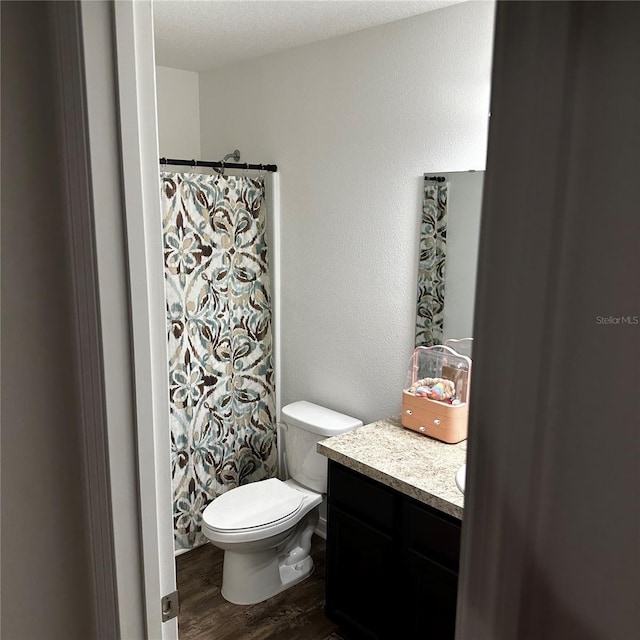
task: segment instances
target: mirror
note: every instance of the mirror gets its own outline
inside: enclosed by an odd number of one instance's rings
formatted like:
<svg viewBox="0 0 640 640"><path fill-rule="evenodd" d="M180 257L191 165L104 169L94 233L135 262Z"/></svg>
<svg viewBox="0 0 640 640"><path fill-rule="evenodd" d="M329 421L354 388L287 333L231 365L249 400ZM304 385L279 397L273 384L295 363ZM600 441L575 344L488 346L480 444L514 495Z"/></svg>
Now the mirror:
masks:
<svg viewBox="0 0 640 640"><path fill-rule="evenodd" d="M448 339L472 338L477 263L484 171L428 173L424 176L422 209L419 242L418 287L416 309L416 346L442 344Z"/></svg>

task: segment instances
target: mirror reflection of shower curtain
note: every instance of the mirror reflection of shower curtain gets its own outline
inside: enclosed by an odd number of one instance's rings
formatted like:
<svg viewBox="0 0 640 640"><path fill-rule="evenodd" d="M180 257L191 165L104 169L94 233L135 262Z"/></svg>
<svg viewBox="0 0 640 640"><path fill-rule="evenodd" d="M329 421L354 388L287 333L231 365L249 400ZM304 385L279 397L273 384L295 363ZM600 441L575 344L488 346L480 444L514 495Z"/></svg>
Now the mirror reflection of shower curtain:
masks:
<svg viewBox="0 0 640 640"><path fill-rule="evenodd" d="M161 172L164 251L164 264L169 362L170 411L174 534L176 549L188 549L205 542L201 529L202 512L210 501L231 488L276 475L275 381L272 357L271 302L265 229L266 225L264 180L232 176Z"/></svg>
<svg viewBox="0 0 640 640"><path fill-rule="evenodd" d="M415 346L430 346L443 343L443 316L445 297L445 274L447 218L448 183L429 180L425 176L423 203L421 219L419 253L417 309Z"/></svg>

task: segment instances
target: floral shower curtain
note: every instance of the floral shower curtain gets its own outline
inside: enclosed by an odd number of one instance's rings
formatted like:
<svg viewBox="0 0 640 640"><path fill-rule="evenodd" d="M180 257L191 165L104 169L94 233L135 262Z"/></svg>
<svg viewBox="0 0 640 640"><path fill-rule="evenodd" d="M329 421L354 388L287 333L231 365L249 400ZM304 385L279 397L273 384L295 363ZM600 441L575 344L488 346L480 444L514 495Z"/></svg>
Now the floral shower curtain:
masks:
<svg viewBox="0 0 640 640"><path fill-rule="evenodd" d="M445 274L448 183L431 181L425 175L423 204L421 220L419 258L416 332L415 346L430 346L443 343L443 317L445 293Z"/></svg>
<svg viewBox="0 0 640 640"><path fill-rule="evenodd" d="M274 375L272 359L271 309L264 208L264 181L232 176L162 172L161 177L165 281L169 362L170 411L174 531L176 549L188 549L205 542L201 529L202 512L210 501L231 488L276 475L276 430L274 410Z"/></svg>

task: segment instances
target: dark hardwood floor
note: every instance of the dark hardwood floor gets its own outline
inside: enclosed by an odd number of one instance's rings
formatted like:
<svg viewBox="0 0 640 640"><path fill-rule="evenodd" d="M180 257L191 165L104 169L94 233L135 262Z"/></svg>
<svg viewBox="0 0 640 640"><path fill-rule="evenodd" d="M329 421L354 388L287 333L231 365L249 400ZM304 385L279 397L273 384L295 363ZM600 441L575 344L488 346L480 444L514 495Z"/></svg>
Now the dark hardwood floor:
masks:
<svg viewBox="0 0 640 640"><path fill-rule="evenodd" d="M325 565L325 541L314 535L311 553L315 566L313 574L301 583L266 601L255 605L241 606L228 603L221 595L220 590L222 579L223 552L209 543L182 555L177 558L177 579L180 603L178 623L180 640L341 640L336 627L324 614Z"/></svg>

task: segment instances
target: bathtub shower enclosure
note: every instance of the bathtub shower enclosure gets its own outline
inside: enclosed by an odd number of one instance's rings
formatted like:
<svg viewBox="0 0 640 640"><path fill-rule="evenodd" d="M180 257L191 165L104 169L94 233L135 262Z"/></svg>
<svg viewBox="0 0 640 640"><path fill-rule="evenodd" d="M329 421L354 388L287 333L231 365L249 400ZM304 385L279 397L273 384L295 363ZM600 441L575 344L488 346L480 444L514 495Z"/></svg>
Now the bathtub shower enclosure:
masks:
<svg viewBox="0 0 640 640"><path fill-rule="evenodd" d="M161 172L161 189L169 374L172 488L173 492L173 519L176 550L190 549L206 541L201 532L202 512L209 502L231 488L277 475L275 386L269 258L267 245L264 178L215 174Z"/></svg>

